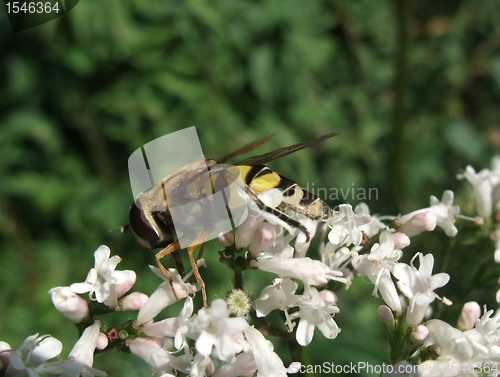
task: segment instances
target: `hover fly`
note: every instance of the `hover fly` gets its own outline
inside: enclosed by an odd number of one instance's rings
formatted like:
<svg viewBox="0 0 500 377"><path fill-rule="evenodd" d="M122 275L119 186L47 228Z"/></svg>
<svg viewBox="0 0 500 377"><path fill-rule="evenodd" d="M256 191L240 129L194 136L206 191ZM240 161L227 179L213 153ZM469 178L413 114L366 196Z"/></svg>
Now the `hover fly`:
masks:
<svg viewBox="0 0 500 377"><path fill-rule="evenodd" d="M201 245L200 255L203 250L203 244L209 239L209 234L214 231L214 224L228 214L219 212L217 208L234 209L235 205L228 205L237 195L226 189L222 205L210 206L215 200L221 200L221 196L215 197L221 188L228 187L239 178L238 183L249 199L255 203L260 210L274 215L291 227L303 232L308 242L310 236L306 228L297 220L291 217L290 213L304 216L313 220L324 221L333 216L333 211L321 199L305 190L293 181L272 170L264 164L318 143L337 135L337 133L331 133L320 137L261 155L246 158L233 165L222 165L269 142L275 135L270 136L250 144L218 161L203 158L168 175L149 190L139 195L131 207L129 221L138 241L144 246L151 249L164 248L154 256L163 275L172 282L172 277L159 260L173 252L178 269L183 268L177 252L186 246L195 277L201 288L205 307L207 303L205 285L200 275L193 253ZM282 191L283 201L275 208L268 207L259 199L258 195L274 188ZM173 213L174 208L189 208L181 212ZM177 232L177 240L173 237Z"/></svg>

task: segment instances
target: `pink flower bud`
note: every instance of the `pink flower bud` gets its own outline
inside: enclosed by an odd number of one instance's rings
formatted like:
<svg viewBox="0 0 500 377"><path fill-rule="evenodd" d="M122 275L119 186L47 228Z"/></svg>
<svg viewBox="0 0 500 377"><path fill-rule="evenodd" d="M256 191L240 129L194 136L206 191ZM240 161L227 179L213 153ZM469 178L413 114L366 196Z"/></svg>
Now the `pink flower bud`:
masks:
<svg viewBox="0 0 500 377"><path fill-rule="evenodd" d="M338 299L335 293L329 290L326 289L319 292L320 297L322 298L326 305L335 305Z"/></svg>
<svg viewBox="0 0 500 377"><path fill-rule="evenodd" d="M221 232L218 237L219 242L221 245L222 246L226 248L234 244L235 238L233 233L231 232L229 232L225 233Z"/></svg>
<svg viewBox="0 0 500 377"><path fill-rule="evenodd" d="M88 304L84 299L77 295L68 287L56 287L51 289L48 293L51 297L53 303L56 309L62 313L67 318L74 323L79 323L88 318L89 314Z"/></svg>
<svg viewBox="0 0 500 377"><path fill-rule="evenodd" d="M481 316L481 306L476 302L472 301L464 304L459 318L457 324L457 328L462 331L471 330L474 326L476 322Z"/></svg>
<svg viewBox="0 0 500 377"><path fill-rule="evenodd" d="M397 232L393 234L394 248L400 250L408 246L411 242L409 237L405 234L400 232Z"/></svg>
<svg viewBox="0 0 500 377"><path fill-rule="evenodd" d="M405 233L408 237L412 237L421 233L425 231L433 231L437 224L437 218L435 214L430 211L420 213L416 214L403 224L402 224L398 230L400 232Z"/></svg>
<svg viewBox="0 0 500 377"><path fill-rule="evenodd" d="M391 309L386 305L382 305L378 307L377 314L379 319L385 326L388 330L392 330L394 327L395 322L393 313Z"/></svg>
<svg viewBox="0 0 500 377"><path fill-rule="evenodd" d="M258 210L249 209L248 215L244 222L237 228L235 236L235 241L237 249L242 249L248 246L252 241L254 237L256 231L258 227L264 220L263 216Z"/></svg>
<svg viewBox="0 0 500 377"><path fill-rule="evenodd" d="M149 298L147 295L140 292L133 292L120 300L122 306L122 310L140 310L145 303L146 303Z"/></svg>
<svg viewBox="0 0 500 377"><path fill-rule="evenodd" d="M410 335L410 338L412 342L416 345L422 345L425 340L429 334L429 330L426 326L421 324L421 325L416 326L412 331Z"/></svg>
<svg viewBox="0 0 500 377"><path fill-rule="evenodd" d="M7 343L3 341L0 341L0 370L5 370L9 362L9 360L10 352L6 351L12 350L11 346Z"/></svg>
<svg viewBox="0 0 500 377"><path fill-rule="evenodd" d="M100 332L98 336L97 345L96 347L98 350L102 350L106 348L108 344L108 340L107 336L103 333Z"/></svg>
<svg viewBox="0 0 500 377"><path fill-rule="evenodd" d="M263 223L258 226L255 235L249 246L249 251L253 258L257 257L260 253L266 249L274 243L276 239L276 230L274 226L269 223Z"/></svg>

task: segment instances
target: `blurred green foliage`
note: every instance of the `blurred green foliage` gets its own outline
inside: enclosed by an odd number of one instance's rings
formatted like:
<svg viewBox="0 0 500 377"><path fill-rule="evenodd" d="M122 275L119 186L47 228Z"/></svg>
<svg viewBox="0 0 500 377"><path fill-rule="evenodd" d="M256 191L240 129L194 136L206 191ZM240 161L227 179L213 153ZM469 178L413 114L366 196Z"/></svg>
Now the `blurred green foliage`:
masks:
<svg viewBox="0 0 500 377"><path fill-rule="evenodd" d="M0 338L16 346L28 335L47 332L64 342L66 355L79 334L54 308L47 293L50 288L84 280L88 269L93 266L93 251L102 243L124 259L118 268L133 269L139 274L136 289L150 294L159 282L146 267L154 262L153 252L143 249L131 236L112 229L127 224L128 208L132 200L127 171L127 157L144 143L179 129L196 126L206 156L220 156L271 133L278 135L263 152L335 131L342 134L318 146L272 163L273 168L304 186L334 188L377 188L378 198L367 201L373 213L396 215L428 205L429 194L440 196L445 188L462 193L462 212L474 213L469 190L454 178L468 163L482 169L500 144L500 3L488 0L420 1L301 1L295 0L227 1L197 0L152 2L136 0L81 1L68 15L33 29L12 34L5 13L0 11L0 268ZM369 296L373 286L359 282L340 296L340 312L335 318L343 330L337 340L325 341L318 332L309 353L313 362L332 361L339 363L366 361L379 365L388 358L383 329L374 315L381 300ZM202 272L209 287L210 298L223 295L229 288L230 271L217 264L217 242L208 243L209 268ZM148 375L149 369L127 354L116 363L114 355L96 359L96 366L112 375ZM481 298L493 308L497 274L482 282L485 291L467 291L466 279L447 271L461 283L468 300ZM438 253L451 243L438 232L415 242L414 251ZM286 350L278 349L288 363L291 359ZM492 254L480 263L492 263ZM450 311L456 315L460 304ZM338 206L343 200L328 203Z"/></svg>

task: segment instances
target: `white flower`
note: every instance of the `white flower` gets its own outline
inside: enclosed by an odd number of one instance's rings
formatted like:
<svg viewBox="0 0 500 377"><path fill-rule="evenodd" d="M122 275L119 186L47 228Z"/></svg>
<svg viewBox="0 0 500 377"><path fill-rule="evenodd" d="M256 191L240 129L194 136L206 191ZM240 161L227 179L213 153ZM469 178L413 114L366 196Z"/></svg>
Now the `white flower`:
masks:
<svg viewBox="0 0 500 377"><path fill-rule="evenodd" d="M86 328L79 339L74 346L68 357L69 359L56 363L62 365L63 372L60 377L75 377L108 376L105 372L92 368L94 353L97 345L102 324L100 321L95 321L92 325Z"/></svg>
<svg viewBox="0 0 500 377"><path fill-rule="evenodd" d="M500 333L499 328L500 324L491 316L493 312L485 310L484 316L476 322L475 328L463 332L440 320L430 320L425 325L429 330L429 334L424 343L425 347L431 346L433 351L437 353L439 357L435 360L430 360L421 364L421 376L441 376L443 371L448 371L448 376L462 375L477 376L474 371L466 373L458 368L450 369L451 362L457 365L469 364L470 365L481 363L483 365L489 363L492 368L497 367L500 359L500 348L498 344Z"/></svg>
<svg viewBox="0 0 500 377"><path fill-rule="evenodd" d="M306 217L300 219L300 223L306 228L310 236L309 242L306 241L306 237L303 232L299 232L295 241L295 256L298 257L305 257L305 256L310 245L312 239L316 233L317 228L318 224L318 221L313 220Z"/></svg>
<svg viewBox="0 0 500 377"><path fill-rule="evenodd" d="M74 323L79 323L88 318L89 314L88 304L84 299L77 295L68 287L56 287L51 289L48 293L51 297L53 303L56 309L62 313L67 318Z"/></svg>
<svg viewBox="0 0 500 377"><path fill-rule="evenodd" d="M192 285L183 281L176 269L170 269L168 270L172 278L172 284L160 273L158 268L150 266L153 272L165 280L153 293L139 311L137 320L134 325L134 326L138 327L143 324L153 320L153 318L165 308L177 301L172 289L173 284L178 297L182 298L186 297L190 294L196 292L196 288Z"/></svg>
<svg viewBox="0 0 500 377"><path fill-rule="evenodd" d="M368 255L368 259L372 262L377 264L384 265L392 271L392 268L401 257L403 252L399 249L396 249L395 245L394 238L397 233L392 233L386 230L381 233L379 239L379 243L375 243L372 247Z"/></svg>
<svg viewBox="0 0 500 377"><path fill-rule="evenodd" d="M432 291L445 285L449 280L449 275L445 273L440 273L432 276L434 258L432 254L428 254L424 257L422 253L417 253L411 261L411 266L403 263L399 263L394 267L393 274L398 280L398 287L403 294L410 299L406 319L408 326L415 327L421 323L430 304L436 298L440 298L437 294ZM418 271L413 264L413 261L418 254L420 265Z"/></svg>
<svg viewBox="0 0 500 377"><path fill-rule="evenodd" d="M429 329L429 333L424 343L425 347L432 346L432 349L439 355L445 354L448 350L452 348L453 345L452 340L463 336L462 332L445 322L441 320L435 319L431 319L424 324Z"/></svg>
<svg viewBox="0 0 500 377"><path fill-rule="evenodd" d="M302 258L288 258L288 259L277 257L263 257L251 262L251 266L268 272L272 272L278 275L291 277L299 279L303 281L305 285L319 286L325 284L330 280L335 280L347 284L347 279L342 278L342 272L332 270L325 264L318 260L314 260L308 257Z"/></svg>
<svg viewBox="0 0 500 377"><path fill-rule="evenodd" d="M282 361L279 357L273 350L273 346L271 342L267 341L261 333L253 327L248 326L245 332L245 336L251 348L251 353L257 367L257 377L286 377L287 373Z"/></svg>
<svg viewBox="0 0 500 377"><path fill-rule="evenodd" d="M297 341L300 345L305 346L309 344L312 340L314 332L314 328L317 327L327 339L331 339L335 338L341 330L339 328L333 319L333 315L339 312L339 308L334 305L326 304L319 293L314 287L311 287L305 291L303 295L297 298L297 303L300 309L299 311L291 314L291 318L300 318L300 319L296 334Z"/></svg>
<svg viewBox="0 0 500 377"><path fill-rule="evenodd" d="M397 262L402 257L402 251L395 248L394 239L394 234L386 230L381 233L379 239L380 243L375 243L372 247L370 253L354 257L352 261L353 267L358 271L369 278L374 285L373 295L378 298L378 291L386 303L391 309L398 313L402 312L401 304L397 290L390 274Z"/></svg>
<svg viewBox="0 0 500 377"><path fill-rule="evenodd" d="M371 219L370 214L365 212L367 209L363 206L357 206L355 211L353 211L352 206L348 204L341 204L339 207L339 211L335 211L334 216L330 219L329 224L331 228L328 238L331 243L336 245L347 244L348 247L351 243L356 246L360 245L362 240L362 232L360 228L361 226L369 223Z"/></svg>
<svg viewBox="0 0 500 377"><path fill-rule="evenodd" d="M234 357L240 346L234 341L234 336L243 332L248 326L247 321L241 317L235 318L229 318L230 313L224 300L219 299L212 302L210 308L202 308L191 322L189 332L186 336L196 339L195 345L198 352L204 356L210 356L214 347L215 347L218 357L223 361L229 361Z"/></svg>
<svg viewBox="0 0 500 377"><path fill-rule="evenodd" d="M403 225L415 216L424 213L429 212L436 216L436 222L445 232L447 236L454 237L458 231L454 224L454 218L460 213L460 209L457 205L453 206L454 194L452 190L446 190L443 194L441 202L434 196L430 196L430 207L415 211L403 216L399 219L399 223ZM409 233L415 234L415 230L412 229ZM405 230L399 230L402 231L409 235ZM424 222L424 225L431 226Z"/></svg>
<svg viewBox="0 0 500 377"><path fill-rule="evenodd" d="M478 214L485 219L490 218L493 209L500 200L500 156L495 156L492 160L492 170L484 169L477 173L472 166L468 165L463 175L472 185L474 190L477 210Z"/></svg>
<svg viewBox="0 0 500 377"><path fill-rule="evenodd" d="M351 259L353 255L358 255L352 252L346 247L342 247L338 250L338 245L335 245L330 242L320 244L319 254L322 262L326 264L330 269L335 270L339 270L341 271L345 269Z"/></svg>
<svg viewBox="0 0 500 377"><path fill-rule="evenodd" d="M365 224L359 226L360 230L365 233L369 238L377 234L380 230L385 228L386 226L377 215L371 215L370 221ZM370 214L369 208L367 204L362 202L356 206L355 211L357 213L361 213Z"/></svg>
<svg viewBox="0 0 500 377"><path fill-rule="evenodd" d="M215 368L214 364L210 357L201 355L198 352L195 356L189 370L189 377L203 377L210 376L212 372Z"/></svg>
<svg viewBox="0 0 500 377"><path fill-rule="evenodd" d="M95 260L95 267L90 270L85 282L72 284L70 287L75 293L82 293L89 292L90 299L106 305L112 308L116 308L118 298L124 295L132 287L135 282L136 277L135 272L131 270L119 271L115 271L116 266L122 259L117 256L110 257L110 250L107 246L103 245L98 248L94 254Z"/></svg>
<svg viewBox="0 0 500 377"><path fill-rule="evenodd" d="M31 377L38 377L39 375L48 373L53 374L61 373L62 369L54 366L58 363L46 363L46 361L59 355L62 349L62 343L58 340L48 335L38 337L38 333L26 338L23 342L17 349L10 352L9 361L5 376L7 377L27 374Z"/></svg>
<svg viewBox="0 0 500 377"><path fill-rule="evenodd" d="M497 226L497 228L493 230L490 234L491 241L492 240L495 244L495 246L494 259L496 263L500 263L500 227Z"/></svg>
<svg viewBox="0 0 500 377"><path fill-rule="evenodd" d="M285 278L283 279L276 279L273 281L273 285L267 286L263 289L260 296L255 303L256 313L258 317L267 316L272 310L279 309L285 314L286 319L286 323L290 331L293 329L293 324L288 313L288 308L296 305L296 300L297 296L294 295L298 285L289 278Z"/></svg>
<svg viewBox="0 0 500 377"><path fill-rule="evenodd" d="M127 339L127 344L131 352L132 353L146 361L160 376L163 373L169 373L173 370L178 370L184 373L187 373L191 367L191 355L184 355L176 357L162 347L161 338L144 338L138 337L133 339Z"/></svg>
<svg viewBox="0 0 500 377"><path fill-rule="evenodd" d="M293 258L294 254L294 248L288 244L293 240L296 235L295 233L289 233L285 234L283 227L277 227L277 233L276 238L273 244L259 254L258 258L261 259L267 257L278 257L287 259L289 258Z"/></svg>
<svg viewBox="0 0 500 377"><path fill-rule="evenodd" d="M158 322L149 321L143 324L139 329L140 332L153 337L174 337L174 347L179 350L187 344L184 334L187 330L190 318L193 312L193 300L188 296L178 317L174 318L168 318Z"/></svg>
<svg viewBox="0 0 500 377"><path fill-rule="evenodd" d="M178 329L174 336L174 345L176 349L180 349L183 347L187 347L187 343L186 339L185 334L188 330L189 322L194 310L192 298L188 296L185 301L184 306L179 315L177 319L178 323Z"/></svg>
<svg viewBox="0 0 500 377"><path fill-rule="evenodd" d="M227 363L223 365L212 374L212 377L237 377L242 376L253 375L253 372L258 368L253 357L249 352L244 352L237 355L231 363Z"/></svg>
<svg viewBox="0 0 500 377"><path fill-rule="evenodd" d="M256 300L255 304L257 316L260 317L267 316L272 310L279 309L283 311L287 311L287 307L292 306L295 299L294 293L299 285L288 278L282 279L274 279L273 284L265 287L262 291L260 297Z"/></svg>
<svg viewBox="0 0 500 377"><path fill-rule="evenodd" d="M498 320L492 317L493 310L487 311L485 306L484 309L484 314L476 323L473 329L463 332L469 341L473 344L481 358L488 360L493 360L500 361L500 348L499 344L500 336L500 324Z"/></svg>

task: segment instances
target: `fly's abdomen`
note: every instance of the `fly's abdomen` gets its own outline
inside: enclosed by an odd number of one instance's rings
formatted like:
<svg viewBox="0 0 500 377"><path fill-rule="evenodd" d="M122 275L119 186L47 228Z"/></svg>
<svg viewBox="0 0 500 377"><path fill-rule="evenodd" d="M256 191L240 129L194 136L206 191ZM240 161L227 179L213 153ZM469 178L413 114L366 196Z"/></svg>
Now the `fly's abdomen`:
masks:
<svg viewBox="0 0 500 377"><path fill-rule="evenodd" d="M283 210L302 214L314 220L325 220L332 216L332 209L323 202L320 198L304 189L295 182L270 169L269 167L262 165L257 165L253 166L238 166L241 172L245 184L251 188L255 193L262 193L270 189L276 188L282 191L283 196L283 200L279 207Z"/></svg>

